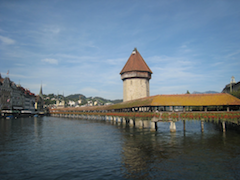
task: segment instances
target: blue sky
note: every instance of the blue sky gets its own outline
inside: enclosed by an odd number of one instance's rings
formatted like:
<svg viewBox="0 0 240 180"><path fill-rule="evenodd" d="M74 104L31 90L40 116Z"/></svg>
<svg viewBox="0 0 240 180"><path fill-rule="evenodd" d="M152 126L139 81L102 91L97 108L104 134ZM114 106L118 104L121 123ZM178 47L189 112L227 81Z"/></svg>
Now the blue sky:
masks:
<svg viewBox="0 0 240 180"><path fill-rule="evenodd" d="M109 99L119 99L123 97L122 89L123 84L119 74L131 54L132 50L136 47L150 68L153 72L150 82L150 95L165 94L179 94L196 91L201 92L211 90L221 92L225 85L230 82L231 76L235 76L236 82L240 81L240 0L234 0L194 0L190 1L186 0L153 1L145 0L118 0L93 0L89 1L73 0L46 0L36 1L28 0L16 1L0 0L0 73L4 78L9 69L9 78L16 83L20 83L23 87L28 88L38 95L42 81L43 94L56 93L67 95L81 93L87 96L99 96Z"/></svg>

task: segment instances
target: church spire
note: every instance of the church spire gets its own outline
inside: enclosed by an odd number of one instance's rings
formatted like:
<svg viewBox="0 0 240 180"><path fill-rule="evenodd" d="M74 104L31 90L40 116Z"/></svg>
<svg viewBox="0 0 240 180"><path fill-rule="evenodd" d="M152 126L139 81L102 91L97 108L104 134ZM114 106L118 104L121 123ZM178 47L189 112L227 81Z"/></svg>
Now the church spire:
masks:
<svg viewBox="0 0 240 180"><path fill-rule="evenodd" d="M39 95L42 95L42 83L41 85Z"/></svg>
<svg viewBox="0 0 240 180"><path fill-rule="evenodd" d="M42 84L41 82L40 93L39 91L39 96L43 98L42 88Z"/></svg>

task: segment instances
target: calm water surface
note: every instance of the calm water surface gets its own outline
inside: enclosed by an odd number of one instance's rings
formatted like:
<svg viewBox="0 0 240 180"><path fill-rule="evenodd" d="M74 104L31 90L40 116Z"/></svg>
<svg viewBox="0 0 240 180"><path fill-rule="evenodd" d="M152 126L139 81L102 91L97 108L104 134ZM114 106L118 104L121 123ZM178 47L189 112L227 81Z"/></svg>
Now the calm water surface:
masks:
<svg viewBox="0 0 240 180"><path fill-rule="evenodd" d="M204 123L204 132L202 133L199 121L186 121L186 132L183 131L183 123L180 121L176 123L177 129L177 133L170 133L168 122L162 123L158 123L158 132L150 132L149 129L139 129L127 127L109 122L103 121L86 120L50 117L41 117L37 118L22 118L11 120L0 119L0 179L3 180L7 179L11 180L18 179L91 179L213 179L240 180L240 132L228 129L225 134L221 132L221 128L216 124L208 123Z"/></svg>

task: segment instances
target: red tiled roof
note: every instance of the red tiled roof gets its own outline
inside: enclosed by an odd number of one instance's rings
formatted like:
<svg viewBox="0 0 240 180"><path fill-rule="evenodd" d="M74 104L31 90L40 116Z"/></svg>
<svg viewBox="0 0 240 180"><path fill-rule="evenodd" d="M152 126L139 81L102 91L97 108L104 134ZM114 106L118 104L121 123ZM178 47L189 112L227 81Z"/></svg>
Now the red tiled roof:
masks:
<svg viewBox="0 0 240 180"><path fill-rule="evenodd" d="M121 74L126 73L124 72L140 71L144 72L148 72L152 74L152 72L140 54L137 50L138 49L134 49L133 53L130 56L128 60L120 73Z"/></svg>

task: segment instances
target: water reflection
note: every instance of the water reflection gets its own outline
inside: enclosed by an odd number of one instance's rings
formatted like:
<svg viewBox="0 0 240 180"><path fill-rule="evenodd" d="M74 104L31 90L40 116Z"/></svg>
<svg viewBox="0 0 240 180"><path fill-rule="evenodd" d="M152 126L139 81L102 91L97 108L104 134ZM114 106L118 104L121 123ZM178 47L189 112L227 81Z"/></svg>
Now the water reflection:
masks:
<svg viewBox="0 0 240 180"><path fill-rule="evenodd" d="M227 160L234 161L236 160L228 157L240 150L239 141L237 143L237 148L233 152L231 148L227 147L228 141L226 134L220 131L208 132L213 130L216 125L204 123L206 130L202 132L202 123L199 122L201 126L199 126L198 131L193 133L184 131L185 130L174 132L158 132L152 133L146 130L142 130L131 128L125 130L130 134L125 134L125 139L123 147L122 162L126 170L125 176L126 178L149 179L154 179L158 177L154 174L161 174L162 179L173 177L177 179L185 179L187 178L178 178L179 175L184 176L188 173L189 179L209 179L210 177L214 179L220 178L221 179L228 179L230 174L233 173L231 169L227 168ZM208 174L210 168L213 171L217 171L216 174ZM239 177L240 171L238 172L234 171L234 176ZM191 123L184 123L190 128ZM238 163L236 168L240 168L239 163ZM237 158L240 159L239 152ZM217 169L215 163L218 163ZM172 172L172 176L168 174ZM240 140L238 135L237 139Z"/></svg>

